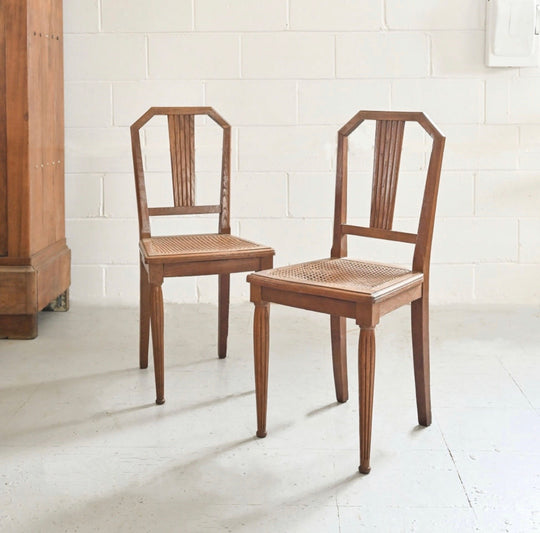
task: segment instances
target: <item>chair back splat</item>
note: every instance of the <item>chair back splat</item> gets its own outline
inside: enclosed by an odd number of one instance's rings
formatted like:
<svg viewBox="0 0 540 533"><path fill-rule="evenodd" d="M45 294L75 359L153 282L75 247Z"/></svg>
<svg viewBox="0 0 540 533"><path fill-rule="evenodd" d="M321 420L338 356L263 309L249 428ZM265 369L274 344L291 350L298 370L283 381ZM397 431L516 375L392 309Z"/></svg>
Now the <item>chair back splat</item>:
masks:
<svg viewBox="0 0 540 533"><path fill-rule="evenodd" d="M420 272L428 272L436 204L445 138L424 113L414 112L360 111L344 126L338 131L338 147L333 242L331 256L335 258L345 257L347 253L347 235L353 235L415 244L413 260L413 270ZM394 212L405 126L405 122L416 122L432 137L432 147L425 185L423 200L417 234L393 230ZM347 225L348 138L353 132L366 120L376 121L372 189L369 227Z"/></svg>
<svg viewBox="0 0 540 533"><path fill-rule="evenodd" d="M131 126L131 135L137 202L138 206L140 238L148 238L151 234L149 216L183 215L219 213L219 233L230 234L230 134L230 125L211 107L184 107L180 108L152 107ZM173 196L173 207L148 207L140 135L140 131L154 116L167 116L168 126ZM196 181L195 166L195 119L196 115L204 115L209 117L223 129L220 205L196 205L195 192Z"/></svg>

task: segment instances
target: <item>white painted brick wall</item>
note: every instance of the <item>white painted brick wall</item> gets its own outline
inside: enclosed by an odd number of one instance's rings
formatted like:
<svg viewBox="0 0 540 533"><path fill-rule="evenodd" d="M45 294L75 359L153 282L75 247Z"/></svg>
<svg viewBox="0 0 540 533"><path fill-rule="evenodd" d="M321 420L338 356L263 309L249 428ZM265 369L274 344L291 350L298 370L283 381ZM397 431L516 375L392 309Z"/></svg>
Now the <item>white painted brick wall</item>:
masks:
<svg viewBox="0 0 540 533"><path fill-rule="evenodd" d="M480 0L456 0L449 2L442 0L409 0L405 2L401 0L385 0L387 25L391 29L422 30L441 30L450 29L454 30L473 29L482 29L484 17L484 3Z"/></svg>
<svg viewBox="0 0 540 533"><path fill-rule="evenodd" d="M335 31L376 31L381 28L383 20L382 3L378 1L336 0L329 2L319 2L315 3L311 0L289 0L290 6L290 30Z"/></svg>
<svg viewBox="0 0 540 533"><path fill-rule="evenodd" d="M241 60L243 77L248 78L279 79L318 78L334 78L334 61L335 57L334 48L334 35L327 33L298 33L282 32L280 33L253 33L245 34L242 38L242 51Z"/></svg>
<svg viewBox="0 0 540 533"><path fill-rule="evenodd" d="M413 78L427 76L429 72L428 38L426 34L418 32L383 32L379 33L369 32L357 34L344 32L336 36L336 75L340 78Z"/></svg>
<svg viewBox="0 0 540 533"><path fill-rule="evenodd" d="M232 1L214 0L196 0L195 5L195 30L200 31L229 31L233 32L250 31L278 31L285 30L287 25L287 0L273 0L269 2L258 2L251 0L236 0Z"/></svg>
<svg viewBox="0 0 540 533"><path fill-rule="evenodd" d="M540 267L540 68L490 69L484 65L484 0L372 0L361 2L354 0L274 0L270 2L201 0L64 0L66 104L66 199L67 237L73 253L72 300L96 303L137 303L138 296L137 221L132 169L129 127L149 106L212 105L232 124L232 230L240 236L276 247L276 265L328 256L331 243L337 129L361 108L425 110L448 136L432 255L432 298L434 302L539 302ZM428 138L417 128L407 129L395 227L414 231ZM367 127L350 137L350 214L354 222L365 223L372 160L373 128ZM198 180L197 199L205 204L218 200L220 131L204 120L196 126ZM166 127L153 122L142 135L151 201L156 205L166 203L170 188ZM215 276L166 281L164 295L166 301L216 302L217 285ZM350 238L350 252L407 265L411 247ZM211 232L217 228L216 217L152 220L154 233ZM248 300L248 289L243 273L232 276L232 301Z"/></svg>
<svg viewBox="0 0 540 533"><path fill-rule="evenodd" d="M192 30L192 0L101 0L102 8L102 28L104 32L175 32Z"/></svg>

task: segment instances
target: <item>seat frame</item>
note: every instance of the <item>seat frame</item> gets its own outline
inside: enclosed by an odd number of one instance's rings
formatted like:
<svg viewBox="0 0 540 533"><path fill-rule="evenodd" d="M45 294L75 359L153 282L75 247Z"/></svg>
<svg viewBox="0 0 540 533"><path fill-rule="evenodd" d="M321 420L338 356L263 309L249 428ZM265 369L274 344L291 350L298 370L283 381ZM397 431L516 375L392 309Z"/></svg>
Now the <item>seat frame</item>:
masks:
<svg viewBox="0 0 540 533"><path fill-rule="evenodd" d="M338 139L332 259L347 257L347 235L354 235L415 244L411 271L423 274L411 283L399 284L373 294L340 290L334 287L308 287L300 282L281 280L277 283L263 272L247 276L251 286L251 301L255 304L253 329L257 412L257 437L265 437L267 404L269 349L269 303L275 303L330 314L333 369L337 402L346 402L348 397L346 346L346 318L354 319L360 328L358 352L360 461L359 472L366 474L370 472L370 458L375 358L375 328L382 316L410 302L414 369L418 420L420 425L429 426L432 420L430 393L429 346L429 270L432 237L445 138L423 112L360 111L338 131ZM433 139L425 186L417 234L394 231L392 226L405 122L417 122ZM347 225L348 136L366 120L376 121L374 168L370 223L369 227Z"/></svg>
<svg viewBox="0 0 540 533"><path fill-rule="evenodd" d="M139 360L140 368L147 368L150 328L152 332L154 366L156 387L156 404L164 404L164 322L162 284L166 277L218 274L218 358L226 358L229 317L230 274L272 268L274 252L273 248L257 245L251 250L235 250L225 249L209 258L207 253L184 255L180 252L162 257L150 255L143 244L151 239L150 216L159 216L215 213L219 215L218 234L230 234L230 187L231 127L212 107L152 107L131 125L131 139L139 225L140 273L140 327ZM154 116L167 116L168 120L174 205L170 207L148 207L140 135L140 131ZM220 205L195 205L194 118L198 115L206 115L223 129Z"/></svg>

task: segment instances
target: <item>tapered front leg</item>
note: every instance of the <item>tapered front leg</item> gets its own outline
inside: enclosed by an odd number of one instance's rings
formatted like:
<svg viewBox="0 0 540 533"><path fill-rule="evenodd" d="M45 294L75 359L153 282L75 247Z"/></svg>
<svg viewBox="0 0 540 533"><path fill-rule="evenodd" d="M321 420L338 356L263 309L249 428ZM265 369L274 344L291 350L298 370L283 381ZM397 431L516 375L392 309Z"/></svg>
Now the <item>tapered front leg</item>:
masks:
<svg viewBox="0 0 540 533"><path fill-rule="evenodd" d="M360 334L358 359L359 369L359 402L360 444L360 462L359 471L364 474L370 473L370 454L371 442L374 387L375 351L375 330L372 328L361 328Z"/></svg>
<svg viewBox="0 0 540 533"><path fill-rule="evenodd" d="M347 366L346 343L346 318L333 315L331 315L331 338L332 350L333 370L335 386L336 396L338 402L342 403L348 401L348 387Z"/></svg>
<svg viewBox="0 0 540 533"><path fill-rule="evenodd" d="M227 353L227 343L229 319L229 306L230 284L230 274L221 274L218 278L218 354L219 358L225 358Z"/></svg>
<svg viewBox="0 0 540 533"><path fill-rule="evenodd" d="M267 396L268 390L269 341L269 304L266 302L256 302L254 316L254 355L255 377L257 417L257 430L256 435L261 438L266 437Z"/></svg>
<svg viewBox="0 0 540 533"><path fill-rule="evenodd" d="M414 368L416 395L418 418L419 424L423 426L430 426L432 419L431 410L430 387L429 335L429 308L427 292L426 290L423 297L411 303L411 314L412 336Z"/></svg>
<svg viewBox="0 0 540 533"><path fill-rule="evenodd" d="M143 369L148 367L148 354L149 344L150 322L150 294L148 278L148 274L141 260L140 265L140 339L139 350L140 368Z"/></svg>
<svg viewBox="0 0 540 533"><path fill-rule="evenodd" d="M151 324L153 344L153 351L156 391L156 404L162 404L165 402L164 395L164 315L162 289L160 284L152 284L150 287L151 313Z"/></svg>

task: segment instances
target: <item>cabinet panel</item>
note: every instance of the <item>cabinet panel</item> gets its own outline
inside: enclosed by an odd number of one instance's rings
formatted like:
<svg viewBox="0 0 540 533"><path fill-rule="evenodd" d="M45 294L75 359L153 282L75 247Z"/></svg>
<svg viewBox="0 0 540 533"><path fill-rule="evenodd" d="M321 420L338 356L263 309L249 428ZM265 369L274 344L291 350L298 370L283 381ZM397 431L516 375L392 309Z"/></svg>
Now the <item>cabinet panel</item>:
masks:
<svg viewBox="0 0 540 533"><path fill-rule="evenodd" d="M32 254L54 243L64 236L64 171L63 68L62 6L60 0L30 0L28 14L28 112L29 134L29 173L31 194L30 201L30 240Z"/></svg>
<svg viewBox="0 0 540 533"><path fill-rule="evenodd" d="M0 293L0 338L34 338L37 334L37 313L62 294L67 293L70 283L70 251L65 242L64 201L64 122L62 0L0 0ZM56 309L68 310L67 304Z"/></svg>
<svg viewBox="0 0 540 533"><path fill-rule="evenodd" d="M6 59L5 52L4 4L3 1L0 5L0 256L7 255L8 240L7 231L7 186L6 133L6 87L5 64Z"/></svg>

